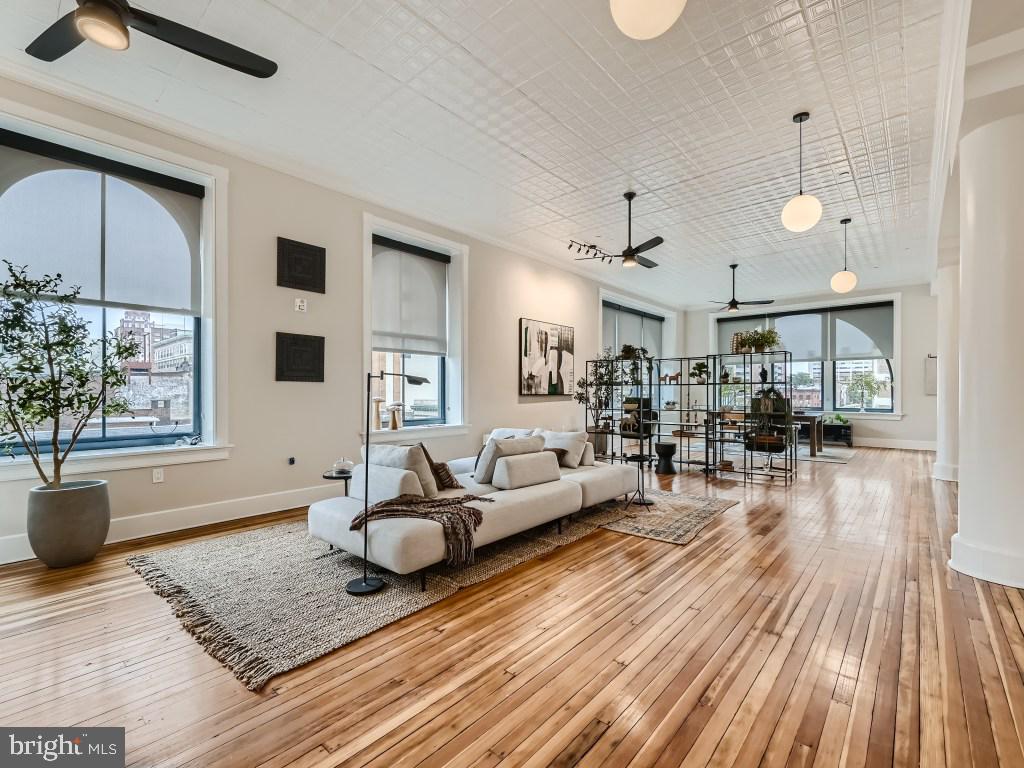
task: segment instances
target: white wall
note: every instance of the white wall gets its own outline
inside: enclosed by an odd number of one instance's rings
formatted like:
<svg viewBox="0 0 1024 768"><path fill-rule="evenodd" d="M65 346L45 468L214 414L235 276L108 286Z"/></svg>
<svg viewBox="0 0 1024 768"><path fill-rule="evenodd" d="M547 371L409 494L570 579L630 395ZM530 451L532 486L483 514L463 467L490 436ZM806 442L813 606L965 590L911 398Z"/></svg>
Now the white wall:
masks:
<svg viewBox="0 0 1024 768"><path fill-rule="evenodd" d="M229 225L229 438L233 447L228 460L167 466L164 484L152 484L150 469L131 469L97 475L109 480L114 521L111 540L302 505L342 490L320 476L340 455L358 456L362 415L362 253L364 212L469 245L468 425L469 434L430 441L431 452L440 459L476 453L484 431L498 425L572 427L583 424L583 409L569 398L519 398L518 393L518 318L531 317L575 327L576 377L599 347L599 284L541 262L266 168L0 78L0 98L224 168L230 172ZM327 294L322 296L276 287L276 239L279 235L327 247ZM274 334L279 331L324 335L327 339L325 384L274 382ZM0 561L29 553L24 535L26 494L35 481L0 481ZM293 312L293 299L300 295L308 299L308 314Z"/></svg>
<svg viewBox="0 0 1024 768"><path fill-rule="evenodd" d="M924 395L925 360L928 354L936 354L936 339L937 301L926 284L885 290L887 294L900 293L902 307L900 376L902 380L902 418L852 414L855 444L884 447L934 450L936 435L936 396ZM709 353L709 318L714 310L685 312L685 355L698 356ZM834 299L835 295L823 295L778 302L771 307L772 312L796 304L827 304ZM854 292L843 298L869 297L872 292Z"/></svg>

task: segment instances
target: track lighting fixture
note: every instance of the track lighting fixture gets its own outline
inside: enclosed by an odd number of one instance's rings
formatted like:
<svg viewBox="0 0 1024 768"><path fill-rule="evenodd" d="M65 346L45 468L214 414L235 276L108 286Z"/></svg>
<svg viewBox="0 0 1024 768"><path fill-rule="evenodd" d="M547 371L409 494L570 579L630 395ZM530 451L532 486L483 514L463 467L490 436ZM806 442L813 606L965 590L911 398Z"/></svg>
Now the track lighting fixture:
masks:
<svg viewBox="0 0 1024 768"><path fill-rule="evenodd" d="M793 121L799 125L799 167L800 181L799 194L791 199L784 208L781 214L781 220L786 229L795 233L802 233L812 228L820 221L822 214L822 206L820 202L814 195L804 194L802 179L802 159L803 155L802 142L802 125L811 118L809 112L801 112L793 116Z"/></svg>
<svg viewBox="0 0 1024 768"><path fill-rule="evenodd" d="M847 232L847 227L853 220L849 218L845 218L840 221L844 228L844 265L843 270L834 274L830 283L832 290L837 293L844 294L850 292L856 287L858 280L857 275L848 269Z"/></svg>

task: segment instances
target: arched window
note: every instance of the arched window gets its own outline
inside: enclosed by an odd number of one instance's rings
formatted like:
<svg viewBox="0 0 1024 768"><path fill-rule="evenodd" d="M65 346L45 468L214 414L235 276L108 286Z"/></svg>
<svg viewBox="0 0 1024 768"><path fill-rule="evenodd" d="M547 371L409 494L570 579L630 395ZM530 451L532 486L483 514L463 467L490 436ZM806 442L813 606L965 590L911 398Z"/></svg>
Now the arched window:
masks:
<svg viewBox="0 0 1024 768"><path fill-rule="evenodd" d="M90 322L96 340L112 334L135 337L142 347L137 359L125 363L130 377L124 392L134 408L134 414L110 419L97 416L78 443L82 448L169 442L200 434L200 360L193 354L200 331L203 287L201 249L202 187L6 131L0 131L0 258L25 267L33 275L61 273L65 286L81 287L79 313Z"/></svg>

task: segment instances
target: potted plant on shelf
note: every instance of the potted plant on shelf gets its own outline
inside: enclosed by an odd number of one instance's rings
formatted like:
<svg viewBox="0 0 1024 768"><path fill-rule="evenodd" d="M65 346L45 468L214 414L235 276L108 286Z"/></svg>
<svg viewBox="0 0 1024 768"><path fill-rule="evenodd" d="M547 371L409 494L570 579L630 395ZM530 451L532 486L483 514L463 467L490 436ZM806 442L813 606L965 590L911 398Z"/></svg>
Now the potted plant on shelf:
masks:
<svg viewBox="0 0 1024 768"><path fill-rule="evenodd" d="M621 349L619 355L619 360L626 361L630 364L627 369L628 375L628 383L633 386L642 384L640 373L640 364L644 363L648 376L653 372L653 359L646 348L642 347L638 347L628 344L624 344Z"/></svg>
<svg viewBox="0 0 1024 768"><path fill-rule="evenodd" d="M117 391L128 382L128 369L122 364L138 356L142 346L133 338L110 334L104 339L91 338L88 322L78 314L74 306L81 289L64 290L60 274L32 279L24 268L5 262L8 275L0 287L0 429L5 435L5 449L10 454L20 451L28 456L43 484L29 490L27 532L34 554L50 567L64 567L91 561L105 541L111 518L106 480L65 481L62 469L94 415L114 416L131 412L128 400Z"/></svg>
<svg viewBox="0 0 1024 768"><path fill-rule="evenodd" d="M602 421L602 415L610 406L616 383L617 359L610 347L606 348L587 370L588 375L577 380L574 398L576 402L586 407L594 423L594 450L599 455L607 455L607 434L610 430L610 421L606 415Z"/></svg>
<svg viewBox="0 0 1024 768"><path fill-rule="evenodd" d="M709 371L707 363L703 361L698 361L693 364L689 373L689 377L694 380L696 384L703 385L707 383L707 378Z"/></svg>
<svg viewBox="0 0 1024 768"><path fill-rule="evenodd" d="M789 421L789 403L782 393L774 387L768 387L754 394L750 402L754 425L754 429L746 435L746 450L774 453L780 453L785 449L789 436L786 426Z"/></svg>
<svg viewBox="0 0 1024 768"><path fill-rule="evenodd" d="M752 350L756 353L761 353L771 350L781 344L781 338L776 328L770 328L762 329L758 328L746 333L743 338L744 347Z"/></svg>

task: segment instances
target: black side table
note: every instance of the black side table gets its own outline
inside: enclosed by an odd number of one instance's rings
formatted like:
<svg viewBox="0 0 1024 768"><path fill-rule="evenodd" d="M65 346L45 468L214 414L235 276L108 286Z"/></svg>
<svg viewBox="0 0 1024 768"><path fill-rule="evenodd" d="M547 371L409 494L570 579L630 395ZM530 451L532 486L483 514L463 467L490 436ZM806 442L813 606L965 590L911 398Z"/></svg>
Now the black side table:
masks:
<svg viewBox="0 0 1024 768"><path fill-rule="evenodd" d="M349 489L349 484L353 474L349 471L339 471L332 469L323 473L322 477L327 480L338 481L344 481L344 495L348 497Z"/></svg>

